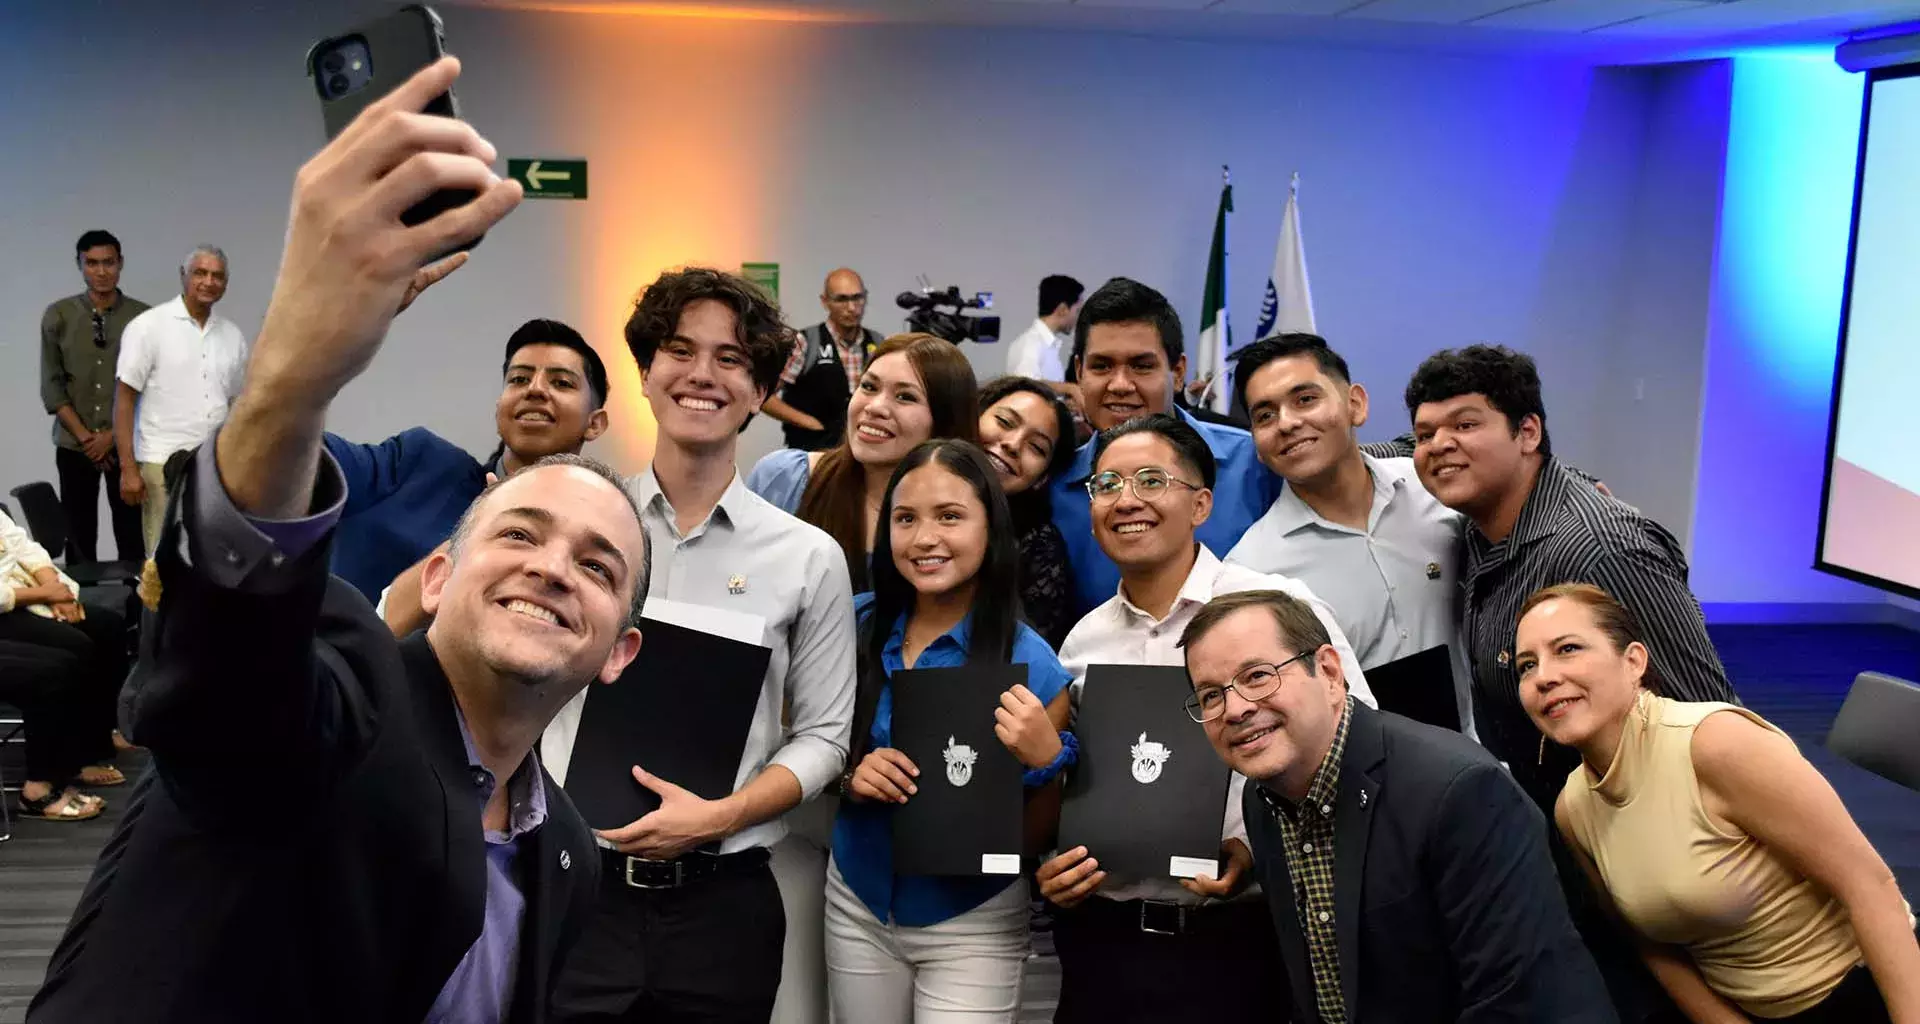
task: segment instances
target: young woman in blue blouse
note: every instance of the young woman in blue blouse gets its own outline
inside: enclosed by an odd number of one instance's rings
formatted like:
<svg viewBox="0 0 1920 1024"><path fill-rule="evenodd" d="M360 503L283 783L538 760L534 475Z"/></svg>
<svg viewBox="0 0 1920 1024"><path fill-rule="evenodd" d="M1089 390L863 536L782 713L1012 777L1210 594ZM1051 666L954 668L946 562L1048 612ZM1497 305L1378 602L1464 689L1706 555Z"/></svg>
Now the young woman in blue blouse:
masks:
<svg viewBox="0 0 1920 1024"><path fill-rule="evenodd" d="M1019 619L1018 548L1006 500L987 455L969 441L939 440L916 446L896 468L885 495L873 553L873 592L856 597L861 646L851 765L835 825L826 899L825 946L833 1020L850 1024L927 1024L938 1020L1013 1020L1028 946L1028 904L1025 880L1006 877L949 878L895 875L890 831L892 808L913 798L921 769L891 745L891 674L904 669L956 666L976 662L1026 664L1027 682L1002 694L999 707L980 710L994 716L996 736L1027 768L1029 840L1038 847L1058 810L1056 778L1077 750L1070 734L1062 733L1069 714L1068 676L1045 641Z"/></svg>

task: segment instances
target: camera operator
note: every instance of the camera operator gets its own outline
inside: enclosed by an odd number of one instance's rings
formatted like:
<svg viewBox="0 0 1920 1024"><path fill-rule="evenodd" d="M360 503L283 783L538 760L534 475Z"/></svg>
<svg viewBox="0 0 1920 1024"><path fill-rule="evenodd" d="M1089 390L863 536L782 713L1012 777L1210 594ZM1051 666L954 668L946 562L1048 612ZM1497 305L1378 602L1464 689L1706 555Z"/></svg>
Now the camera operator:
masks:
<svg viewBox="0 0 1920 1024"><path fill-rule="evenodd" d="M845 410L873 349L882 341L882 334L862 326L868 295L863 279L853 270L841 267L828 274L820 299L828 319L799 332L792 353L780 377L780 394L766 398L761 410L782 423L787 447L810 452L837 446L845 429Z"/></svg>

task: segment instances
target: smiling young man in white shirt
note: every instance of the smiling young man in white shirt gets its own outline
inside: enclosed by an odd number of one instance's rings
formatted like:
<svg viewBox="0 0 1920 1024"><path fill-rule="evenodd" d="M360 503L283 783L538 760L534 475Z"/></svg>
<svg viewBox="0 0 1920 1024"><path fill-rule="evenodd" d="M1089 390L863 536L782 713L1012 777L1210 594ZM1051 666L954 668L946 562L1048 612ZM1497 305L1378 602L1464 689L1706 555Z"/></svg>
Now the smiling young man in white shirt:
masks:
<svg viewBox="0 0 1920 1024"><path fill-rule="evenodd" d="M228 287L228 260L220 248L201 244L190 253L180 268L181 294L133 318L123 333L116 370L114 433L121 466L120 494L128 505L141 505L143 538L149 556L156 542L166 504L163 468L169 455L201 445L224 421L245 375L248 341L235 323L213 311Z"/></svg>
<svg viewBox="0 0 1920 1024"><path fill-rule="evenodd" d="M605 858L601 899L555 995L556 1020L767 1020L781 984L789 915L768 852L788 834L782 816L827 788L844 768L854 700L855 630L848 573L841 549L827 534L770 505L744 487L735 462L739 429L775 386L792 340L773 305L753 285L721 271L694 268L666 273L645 290L625 328L659 431L652 466L627 481L654 549L648 602L671 601L761 620L759 640L772 651L731 796L708 801L637 766L634 778L660 796L660 807L626 826L599 832ZM541 744L544 758L563 783L585 707L579 698L558 715ZM821 911L796 915L798 958L819 955ZM811 887L824 885L824 858ZM660 680L661 685L697 685L689 680ZM717 855L696 850L717 841Z"/></svg>
<svg viewBox="0 0 1920 1024"><path fill-rule="evenodd" d="M1463 733L1473 736L1470 670L1460 635L1460 568L1464 551L1465 517L1442 504L1420 482L1411 458L1380 458L1362 449L1355 435L1370 413L1366 388L1352 381L1346 361L1316 334L1288 333L1257 341L1238 356L1235 380L1239 400L1248 411L1256 452L1264 465L1287 481L1283 492L1226 556L1228 562L1300 579L1330 604L1364 668L1369 671L1437 647L1447 647L1453 701Z"/></svg>
<svg viewBox="0 0 1920 1024"><path fill-rule="evenodd" d="M1055 945L1061 959L1062 989L1056 1024L1261 1019L1279 1002L1261 985L1170 985L1168 978L1212 977L1226 948L1249 964L1280 964L1274 929L1261 900L1244 889L1251 860L1242 813L1243 776L1234 775L1223 811L1224 876L1176 882L1169 878L1120 878L1099 870L1098 850L1066 849L1038 871L1042 894L1062 909L1056 917ZM1249 590L1282 590L1309 604L1324 623L1354 697L1371 705L1373 697L1331 609L1299 581L1221 562L1194 534L1211 515L1216 462L1204 436L1187 422L1168 414L1153 414L1109 429L1096 438L1088 488L1095 539L1121 572L1117 592L1077 623L1061 648L1061 662L1073 676L1072 692L1078 704L1089 667L1098 664L1185 666L1177 643L1187 623L1216 595Z"/></svg>

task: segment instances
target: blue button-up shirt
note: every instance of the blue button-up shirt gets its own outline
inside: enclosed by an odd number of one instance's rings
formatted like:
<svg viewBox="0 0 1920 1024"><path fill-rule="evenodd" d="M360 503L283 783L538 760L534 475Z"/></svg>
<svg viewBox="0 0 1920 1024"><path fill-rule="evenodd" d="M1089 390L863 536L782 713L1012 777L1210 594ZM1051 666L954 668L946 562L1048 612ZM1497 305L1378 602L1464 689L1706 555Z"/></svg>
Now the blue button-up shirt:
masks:
<svg viewBox="0 0 1920 1024"><path fill-rule="evenodd" d="M1178 406L1173 412L1200 433L1217 461L1211 517L1195 531L1197 539L1215 552L1231 551L1251 525L1263 517L1284 488L1284 480L1259 462L1251 435L1244 429L1197 420ZM1091 505L1085 486L1093 471L1094 440L1078 449L1072 466L1051 485L1052 517L1065 542L1078 605L1075 615L1083 615L1118 592L1120 570L1099 546L1092 529Z"/></svg>
<svg viewBox="0 0 1920 1024"><path fill-rule="evenodd" d="M402 572L424 558L451 535L462 514L486 486L486 473L499 471L498 462L484 464L464 450L424 428L414 427L377 444L359 444L327 433L324 444L339 465L347 487L346 501L334 538L330 570L360 590L371 602L378 602L382 591Z"/></svg>
<svg viewBox="0 0 1920 1024"><path fill-rule="evenodd" d="M508 781L508 826L505 831L483 830L487 859L484 928L443 987L426 1018L426 1024L466 1024L506 1021L511 1008L517 974L525 899L516 867L519 842L546 822L547 806L543 777L530 753ZM455 705L476 799L483 810L498 785L494 775L481 764L465 719Z"/></svg>
<svg viewBox="0 0 1920 1024"><path fill-rule="evenodd" d="M894 875L892 858L891 805L844 800L840 806L833 833L833 859L843 879L877 920L908 926L928 926L945 921L985 903L1017 879L993 876L965 878ZM1013 644L1011 662L1028 666L1027 688L1043 703L1050 703L1071 680L1046 642L1028 626L1020 624ZM915 663L917 669L967 665L971 615L924 648ZM891 685L881 687L870 736L874 748L891 746ZM887 675L904 670L903 646L906 621L904 615L895 623L881 655ZM869 592L855 597L856 619L869 615L873 599Z"/></svg>

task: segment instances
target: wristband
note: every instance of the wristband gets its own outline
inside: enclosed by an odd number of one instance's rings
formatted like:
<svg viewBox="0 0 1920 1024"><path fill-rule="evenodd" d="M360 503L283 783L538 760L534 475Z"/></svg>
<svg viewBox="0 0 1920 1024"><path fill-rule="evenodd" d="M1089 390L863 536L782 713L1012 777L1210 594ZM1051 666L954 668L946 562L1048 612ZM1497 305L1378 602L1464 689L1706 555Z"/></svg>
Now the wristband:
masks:
<svg viewBox="0 0 1920 1024"><path fill-rule="evenodd" d="M1046 767L1026 770L1023 775L1023 784L1025 788L1037 788L1050 782L1064 770L1078 761L1079 743L1075 734L1070 731L1062 731L1058 733L1062 744L1061 749Z"/></svg>

